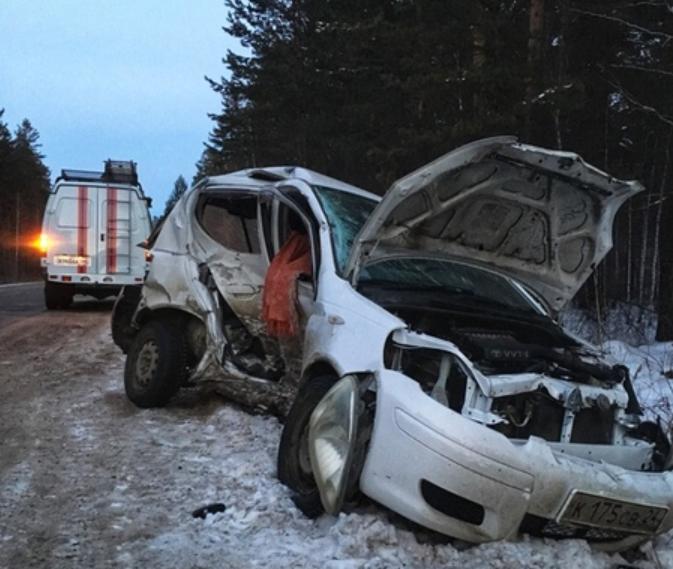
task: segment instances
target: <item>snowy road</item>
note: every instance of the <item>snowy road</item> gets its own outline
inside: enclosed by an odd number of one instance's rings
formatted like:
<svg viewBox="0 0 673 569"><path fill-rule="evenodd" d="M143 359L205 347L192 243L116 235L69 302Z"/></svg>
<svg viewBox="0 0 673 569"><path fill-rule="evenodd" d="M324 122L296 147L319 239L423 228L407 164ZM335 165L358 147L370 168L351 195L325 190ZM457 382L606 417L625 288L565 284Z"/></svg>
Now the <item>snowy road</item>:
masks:
<svg viewBox="0 0 673 569"><path fill-rule="evenodd" d="M123 357L111 342L108 331L109 305L90 303L68 312L46 312L13 320L0 331L0 568L139 567L151 568L322 567L335 568L442 567L481 568L485 567L592 568L616 567L623 559L594 552L582 541L557 542L526 538L516 542L490 544L461 551L449 545L421 544L405 524L374 505L336 519L306 520L293 506L285 489L275 478L276 447L281 429L277 419L248 413L205 391L185 392L165 410L138 410L126 401L122 385ZM673 540L670 535L658 539L656 547L660 567L673 567ZM203 519L192 518L192 510L215 501L226 505L226 511ZM639 561L637 567L658 567L653 561Z"/></svg>

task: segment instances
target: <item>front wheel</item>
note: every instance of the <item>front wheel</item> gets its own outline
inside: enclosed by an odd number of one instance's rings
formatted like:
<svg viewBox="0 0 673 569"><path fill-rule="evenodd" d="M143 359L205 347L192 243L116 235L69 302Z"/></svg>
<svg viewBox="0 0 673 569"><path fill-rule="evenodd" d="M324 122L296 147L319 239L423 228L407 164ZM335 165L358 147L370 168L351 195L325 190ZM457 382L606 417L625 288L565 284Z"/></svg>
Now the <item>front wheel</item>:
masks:
<svg viewBox="0 0 673 569"><path fill-rule="evenodd" d="M314 479L310 462L308 443L309 420L314 409L336 382L337 378L330 376L320 376L309 380L299 389L286 420L280 442L278 456L278 476L280 481L292 490L292 499L296 506L308 517L315 518L324 512L319 492Z"/></svg>
<svg viewBox="0 0 673 569"><path fill-rule="evenodd" d="M124 373L124 382L126 394L130 401L141 408L160 407L166 405L184 382L187 369L186 345L180 322L176 319L154 319L145 324L133 339L127 355Z"/></svg>

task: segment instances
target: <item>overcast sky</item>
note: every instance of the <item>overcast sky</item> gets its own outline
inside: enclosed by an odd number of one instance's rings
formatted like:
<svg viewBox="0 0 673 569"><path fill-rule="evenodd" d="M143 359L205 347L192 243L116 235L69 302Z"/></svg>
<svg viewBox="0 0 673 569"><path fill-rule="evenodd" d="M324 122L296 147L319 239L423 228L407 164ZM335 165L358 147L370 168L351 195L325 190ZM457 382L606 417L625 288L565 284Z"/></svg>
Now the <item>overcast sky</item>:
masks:
<svg viewBox="0 0 673 569"><path fill-rule="evenodd" d="M140 177L147 194L154 198L154 214L161 213L166 198L179 173L190 183L211 125L206 113L219 111L219 99L202 77L218 78L226 72L221 60L228 48L237 49L237 44L222 31L226 16L223 0L0 0L0 108L5 108L4 120L13 130L25 116L40 133L43 153L53 178L64 168L100 170L104 159L134 159L138 164Z"/></svg>

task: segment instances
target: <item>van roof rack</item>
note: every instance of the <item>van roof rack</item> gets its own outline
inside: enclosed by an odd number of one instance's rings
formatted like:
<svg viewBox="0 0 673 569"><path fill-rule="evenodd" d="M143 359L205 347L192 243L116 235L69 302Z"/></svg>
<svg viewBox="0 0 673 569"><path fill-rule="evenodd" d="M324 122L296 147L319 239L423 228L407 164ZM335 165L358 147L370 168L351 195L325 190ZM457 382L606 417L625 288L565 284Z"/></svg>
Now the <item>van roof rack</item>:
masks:
<svg viewBox="0 0 673 569"><path fill-rule="evenodd" d="M107 159L104 163L104 172L82 170L62 169L61 174L57 180L91 182L100 182L123 183L140 186L137 173L137 164L132 161L124 161Z"/></svg>
<svg viewBox="0 0 673 569"><path fill-rule="evenodd" d="M117 182L138 185L137 164L132 161L124 161L107 159L105 162L104 177L105 181Z"/></svg>
<svg viewBox="0 0 673 569"><path fill-rule="evenodd" d="M73 181L88 181L92 182L101 181L102 176L102 172L80 170L62 169L61 174L58 179L60 180Z"/></svg>

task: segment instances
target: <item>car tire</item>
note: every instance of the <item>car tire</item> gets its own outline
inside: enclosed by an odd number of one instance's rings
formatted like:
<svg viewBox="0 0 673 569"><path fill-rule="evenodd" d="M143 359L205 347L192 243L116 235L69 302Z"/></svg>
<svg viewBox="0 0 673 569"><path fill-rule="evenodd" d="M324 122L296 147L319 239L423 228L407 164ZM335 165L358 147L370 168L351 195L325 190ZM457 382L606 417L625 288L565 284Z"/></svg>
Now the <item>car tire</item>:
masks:
<svg viewBox="0 0 673 569"><path fill-rule="evenodd" d="M292 406L287 416L281 437L278 454L278 477L281 482L290 488L292 492L292 499L296 506L309 518L315 518L324 512L319 492L310 469L310 463L308 455L308 426L311 414L320 401L337 381L336 377L326 375L307 380L299 390Z"/></svg>
<svg viewBox="0 0 673 569"><path fill-rule="evenodd" d="M178 319L156 319L148 321L133 339L127 355L124 372L124 383L126 394L129 400L140 408L164 407L176 393L185 380L186 370L186 348L184 336Z"/></svg>
<svg viewBox="0 0 673 569"><path fill-rule="evenodd" d="M72 302L73 298L73 293L70 286L47 282L44 288L45 305L48 310L63 309L68 308Z"/></svg>

